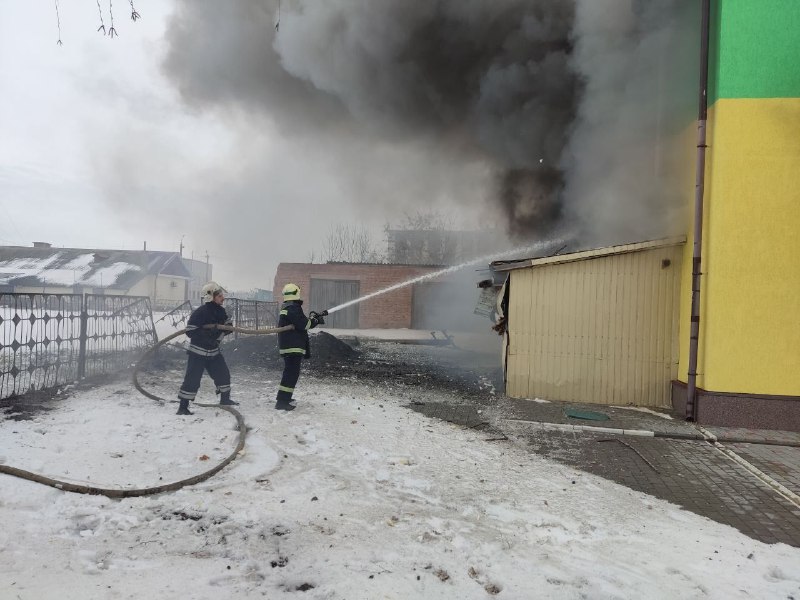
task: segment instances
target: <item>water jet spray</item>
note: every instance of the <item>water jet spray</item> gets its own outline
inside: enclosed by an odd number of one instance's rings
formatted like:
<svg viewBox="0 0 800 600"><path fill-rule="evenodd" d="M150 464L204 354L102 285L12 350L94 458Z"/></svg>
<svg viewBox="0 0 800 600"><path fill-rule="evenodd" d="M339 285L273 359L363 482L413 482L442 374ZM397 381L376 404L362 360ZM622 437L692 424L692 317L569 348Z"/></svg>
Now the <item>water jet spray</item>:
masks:
<svg viewBox="0 0 800 600"><path fill-rule="evenodd" d="M418 283L454 273L467 267L489 263L498 259L520 254L540 251L549 246L564 241L563 239L551 239L523 247L482 256L469 261L433 272L418 276L409 280L392 285L383 289L372 292L363 296L346 302L328 309L317 314L324 316L384 294Z"/></svg>

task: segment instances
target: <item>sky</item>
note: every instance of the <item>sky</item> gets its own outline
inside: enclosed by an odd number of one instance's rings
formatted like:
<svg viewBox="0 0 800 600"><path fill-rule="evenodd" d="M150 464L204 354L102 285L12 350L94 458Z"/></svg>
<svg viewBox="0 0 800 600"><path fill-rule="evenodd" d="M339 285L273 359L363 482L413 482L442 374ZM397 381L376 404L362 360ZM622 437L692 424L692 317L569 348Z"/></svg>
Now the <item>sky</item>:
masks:
<svg viewBox="0 0 800 600"><path fill-rule="evenodd" d="M328 177L301 177L298 172L284 171L279 180L264 181L264 200L246 205L236 203L237 183L243 169L255 169L283 149L266 136L248 136L252 123L188 106L162 72L164 37L173 8L172 1L139 1L134 4L142 19L132 23L128 2L114 2L116 38L112 39L95 30L99 25L97 5L89 1L59 0L62 45L58 45L57 15L53 3L0 0L0 207L0 245L28 245L37 240L64 247L141 249L146 240L148 249L177 251L183 242L184 256L204 260L207 251L217 279L229 289L271 286L278 261L307 261L332 223L357 218L379 233L385 215L356 213ZM296 203L284 212L269 191L289 187L297 188ZM106 1L101 2L106 30L111 26ZM333 200L328 204L317 200L328 193ZM297 224L302 223L302 243L298 242Z"/></svg>
<svg viewBox="0 0 800 600"><path fill-rule="evenodd" d="M383 228L417 212L438 212L456 228L506 231L508 244L522 246L569 231L584 244L598 246L664 237L684 231L687 193L692 191L690 137L696 82L696 17L682 0L578 0L556 4L545 0L449 0L403 3L387 0L284 1L278 18L278 0L255 2L133 1L141 20L131 22L131 2L60 0L53 2L0 1L0 244L26 245L40 240L64 247L176 250L183 244L184 256L211 260L215 279L229 290L271 286L278 262L320 262L327 234L341 223L367 227L379 251L384 247ZM115 10L113 40L97 27L111 28L110 6Z"/></svg>
<svg viewBox="0 0 800 600"><path fill-rule="evenodd" d="M0 596L24 600L36 598L186 598L216 600L221 598L404 599L653 598L796 598L800 589L799 550L783 544L763 544L732 528L637 491L527 452L525 442L486 441L487 433L428 418L405 407L412 398L426 402L459 401L444 394L391 390L350 381L328 382L308 376L298 387L298 409L288 414L274 410L269 392L277 383L260 370L237 373L233 392L249 430L244 452L213 478L173 493L119 500L74 494L0 474ZM175 402L161 406L138 395L127 381L76 391L53 409L28 420L0 422L0 440L14 440L0 448L0 462L60 479L103 487L148 487L184 479L211 468L234 450L237 434L231 414L198 406L192 418L175 417ZM147 380L148 390L169 398L179 386L182 370ZM206 378L197 401L214 402L213 385Z"/></svg>
<svg viewBox="0 0 800 600"><path fill-rule="evenodd" d="M185 100L163 69L174 6L172 0L134 2L142 18L133 24L128 3L114 3L116 38L102 35L95 3L59 0L61 46L53 3L0 0L0 156L0 244L25 246L40 240L64 247L141 249L146 240L148 249L177 251L183 242L185 257L204 260L207 251L217 280L229 289L271 288L277 263L320 260L326 234L339 223L357 223L368 228L380 250L384 225L415 209L398 202L374 204L356 198L381 194L394 185L391 172L372 179L355 174L343 178L331 155L337 149L321 145L313 137L295 140L280 131L268 116L198 106ZM425 157L415 158L413 152L387 144L365 143L341 151L381 157L380 161L417 162L405 170L438 169ZM111 25L105 0L101 3L106 31ZM465 176L466 186L475 189L475 177ZM421 186L413 192L421 196L431 190ZM463 222L464 206L455 222ZM396 176L408 182L407 172Z"/></svg>

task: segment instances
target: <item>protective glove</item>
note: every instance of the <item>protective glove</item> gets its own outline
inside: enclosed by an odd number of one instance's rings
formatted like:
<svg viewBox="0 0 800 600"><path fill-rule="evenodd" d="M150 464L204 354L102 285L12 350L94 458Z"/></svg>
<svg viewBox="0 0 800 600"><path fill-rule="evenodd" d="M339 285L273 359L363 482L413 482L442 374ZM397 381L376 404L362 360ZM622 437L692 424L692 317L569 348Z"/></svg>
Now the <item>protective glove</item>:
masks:
<svg viewBox="0 0 800 600"><path fill-rule="evenodd" d="M224 337L232 333L231 331L221 330L218 336L216 341L221 342ZM232 326L233 324L232 320L228 319L224 324L226 326Z"/></svg>
<svg viewBox="0 0 800 600"><path fill-rule="evenodd" d="M315 311L311 311L309 314L309 317L312 323L312 328L317 326L325 323L324 319L320 314Z"/></svg>

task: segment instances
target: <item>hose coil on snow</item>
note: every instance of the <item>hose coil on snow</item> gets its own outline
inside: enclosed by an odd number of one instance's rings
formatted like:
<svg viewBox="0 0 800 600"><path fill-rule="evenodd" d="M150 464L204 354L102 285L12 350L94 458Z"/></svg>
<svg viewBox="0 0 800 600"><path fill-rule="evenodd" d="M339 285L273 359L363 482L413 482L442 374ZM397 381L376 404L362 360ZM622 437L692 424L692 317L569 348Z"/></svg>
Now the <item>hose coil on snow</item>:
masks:
<svg viewBox="0 0 800 600"><path fill-rule="evenodd" d="M221 409L230 413L235 417L239 434L235 449L223 460L211 468L197 475L177 481L153 487L121 489L99 487L63 481L0 463L0 472L69 492L92 495L101 495L111 498L121 498L138 497L173 491L207 480L233 461L244 449L246 437L246 426L243 416L234 407L216 404L195 403L194 406ZM159 347L186 332L185 329L168 336L154 345L141 356L133 371L133 384L138 391L147 397L161 403L168 401L145 390L138 381L138 375L145 361L153 355ZM275 334L293 329L293 326L263 329L248 329L222 325L213 325L205 327L251 335L264 335Z"/></svg>

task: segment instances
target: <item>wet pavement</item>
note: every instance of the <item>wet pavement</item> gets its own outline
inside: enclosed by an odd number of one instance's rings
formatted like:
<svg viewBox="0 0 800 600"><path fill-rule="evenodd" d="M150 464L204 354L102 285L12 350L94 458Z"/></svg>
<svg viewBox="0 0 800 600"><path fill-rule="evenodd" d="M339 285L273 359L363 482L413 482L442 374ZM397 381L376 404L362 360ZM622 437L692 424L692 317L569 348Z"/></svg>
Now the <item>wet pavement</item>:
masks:
<svg viewBox="0 0 800 600"><path fill-rule="evenodd" d="M800 447L800 435L788 432L713 429L713 433L721 439L751 439L757 443L724 442L723 446L767 476L766 482L711 443L702 439L703 435L695 426L675 418L671 420L629 409L559 403L546 403L501 398L490 408L440 404L411 407L425 414L469 427L487 429L487 440L497 442L499 434L537 454L673 503L693 512L733 527L754 538L767 543L781 542L800 548ZM604 413L611 418L603 421L590 421L566 417L566 408L577 408ZM638 432L649 431L669 437L649 437L611 433L631 430ZM569 425L582 425L584 429L569 431ZM769 483L770 478L781 486L777 488Z"/></svg>
<svg viewBox="0 0 800 600"><path fill-rule="evenodd" d="M695 513L734 527L745 534L767 543L783 543L800 548L800 433L712 427L703 430L666 411L643 411L625 407L510 399L495 391L500 388L490 359L475 364L474 356L454 349L401 347L384 342L362 342L363 360L382 382L407 391L411 410L485 433L486 443L511 443L575 469L609 479L630 488L666 500ZM568 417L566 408L606 414L607 420L597 421ZM353 365L340 373L357 380L370 379L370 374ZM442 402L442 390L451 392L451 400Z"/></svg>
<svg viewBox="0 0 800 600"><path fill-rule="evenodd" d="M624 407L508 399L497 393L497 375L487 360L476 368L469 366L471 357L452 349L397 347L384 343L362 345L363 357L382 378L391 374L380 365L390 365L402 375L390 384L408 390L409 408L423 414L483 432L487 443L510 443L519 445L534 453L668 501L700 515L731 526L760 541L800 546L800 433L710 427L704 431L667 411L647 412ZM567 408L605 413L609 420L597 421L571 418L564 412ZM369 379L369 373L345 369L347 375L357 380ZM444 375L428 376L440 365L445 365ZM440 391L451 391L451 400L442 403ZM715 436L721 444L715 445L706 439Z"/></svg>

